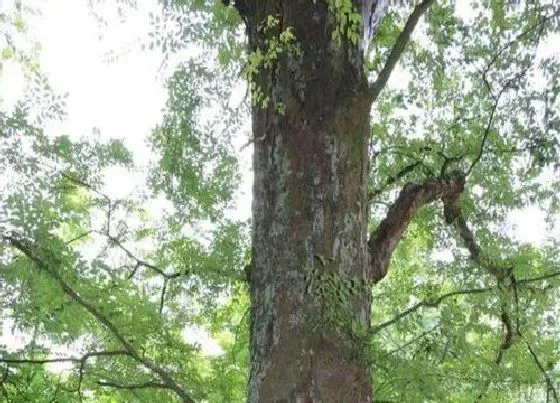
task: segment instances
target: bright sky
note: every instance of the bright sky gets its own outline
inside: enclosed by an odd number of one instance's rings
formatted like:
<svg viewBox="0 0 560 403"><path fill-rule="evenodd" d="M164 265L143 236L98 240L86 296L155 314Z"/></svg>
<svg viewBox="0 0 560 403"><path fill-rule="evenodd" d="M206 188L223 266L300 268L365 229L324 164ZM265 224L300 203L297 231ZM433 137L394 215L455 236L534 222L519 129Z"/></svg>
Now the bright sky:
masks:
<svg viewBox="0 0 560 403"><path fill-rule="evenodd" d="M77 136L91 135L93 128L99 128L102 138L124 138L127 146L135 151L136 162L147 161L150 157L149 149L145 145L145 140L151 129L161 121L166 95L163 85L163 79L159 73L161 57L157 52L140 51L140 38L146 38L149 27L148 11L157 9L153 2L141 2L141 9L137 11L129 10L125 21L121 24L115 23L114 4L108 1L109 6L101 12L110 16L109 29L105 30L99 26L91 14L86 1L68 0L45 0L29 4L39 4L44 13L33 21L32 30L36 38L40 38L42 48L40 60L43 71L47 73L55 90L61 93L68 92L68 118L63 122L49 125L48 130L53 133ZM530 208L524 211L511 214L517 228L516 235L519 240L529 242L543 242L548 235L544 229L544 214L536 208ZM107 192L115 197L123 197L133 190L139 179L118 170L107 183ZM3 74L1 96L5 105L13 102L23 84L16 70L7 66ZM250 212L250 174L245 154L245 196L238 215L248 217ZM204 343L206 338L203 332L193 331L188 335L191 340ZM13 2L9 0L0 0L0 10ZM119 57L110 62L107 56L113 50ZM209 352L215 352L215 346L205 345Z"/></svg>
<svg viewBox="0 0 560 403"><path fill-rule="evenodd" d="M126 18L120 24L114 3L108 1L109 6L95 8L109 21L108 30L100 26L94 18L86 1L66 0L43 0L40 5L43 13L32 21L31 28L36 38L40 38L42 49L40 55L42 69L48 75L55 90L61 93L68 92L68 118L63 122L49 125L48 130L54 134L67 134L78 137L92 134L93 128L98 128L102 138L124 138L127 146L134 151L137 164L143 166L142 162L151 159L150 151L145 142L150 130L161 121L162 111L166 98L164 79L158 70L161 62L161 55L156 52L142 51L140 45L150 29L148 13L159 9L155 1L143 2L139 10L127 10ZM537 228L536 222L542 222L545 216L533 207L529 213L514 213L512 218L518 228L517 235L521 241L543 242L548 234ZM132 191L141 178L131 178L121 170L107 184L107 192L116 197L124 197ZM23 85L16 71L8 71L3 75L9 79L1 92L3 100L7 103L14 100L18 92L10 89ZM249 217L250 202L240 203L239 216ZM250 199L250 180L244 180L244 195ZM546 51L560 51L560 44L552 42ZM0 0L0 7L9 5L15 0ZM108 56L114 52L118 57L112 61ZM244 168L248 166L248 159L246 154ZM464 6L469 5L466 1L459 4Z"/></svg>
<svg viewBox="0 0 560 403"><path fill-rule="evenodd" d="M128 148L133 150L137 165L144 168L151 155L145 141L152 128L161 122L163 107L166 101L164 79L160 71L161 55L155 52L141 51L141 39L145 39L150 28L148 13L158 9L152 2L145 2L145 6L139 11L129 10L124 23L109 20L109 29L103 29L93 17L85 1L67 0L44 0L41 5L42 14L31 21L30 28L35 38L40 38L41 47L40 62L42 71L47 74L54 89L60 93L68 93L68 117L62 122L50 123L45 130L55 135L66 134L75 137L90 136L96 127L102 139L123 138ZM133 191L143 181L143 176L127 172L122 169L116 169L110 173L104 192L115 198L124 197ZM24 86L23 78L16 68L7 65L3 73L3 80L0 84L2 103L9 105L16 101ZM207 353L216 353L220 347L209 341L207 335L199 329L192 329L185 334L189 341L200 343ZM21 334L12 335L6 322L0 341L15 346L24 344L28 338ZM105 17L114 17L115 6L109 1L109 6L96 8ZM245 203L239 216L248 216L251 203ZM115 52L118 58L111 60L108 56ZM0 11L6 5L0 0Z"/></svg>

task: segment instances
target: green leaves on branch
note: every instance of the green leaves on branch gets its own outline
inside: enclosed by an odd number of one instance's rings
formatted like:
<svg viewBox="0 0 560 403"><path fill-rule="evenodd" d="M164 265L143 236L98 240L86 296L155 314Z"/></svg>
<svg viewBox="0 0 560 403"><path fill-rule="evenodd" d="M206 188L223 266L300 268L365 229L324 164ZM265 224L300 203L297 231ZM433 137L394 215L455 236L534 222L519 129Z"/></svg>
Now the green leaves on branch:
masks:
<svg viewBox="0 0 560 403"><path fill-rule="evenodd" d="M251 100L252 104L264 109L268 108L271 99L267 89L261 87L259 76L266 71L271 71L281 57L296 58L300 55L301 50L297 43L293 27L287 27L279 32L279 25L280 21L278 17L269 15L258 29L259 33L265 38L263 42L263 47L249 53L247 62L243 70L243 75L247 79L251 93ZM273 107L279 115L284 115L284 106L281 102L277 102Z"/></svg>
<svg viewBox="0 0 560 403"><path fill-rule="evenodd" d="M329 11L333 17L335 22L332 34L332 40L336 43L340 44L342 40L348 40L353 45L357 45L360 39L362 30L363 18L361 13L353 5L352 0L326 0ZM318 0L312 0L315 2Z"/></svg>

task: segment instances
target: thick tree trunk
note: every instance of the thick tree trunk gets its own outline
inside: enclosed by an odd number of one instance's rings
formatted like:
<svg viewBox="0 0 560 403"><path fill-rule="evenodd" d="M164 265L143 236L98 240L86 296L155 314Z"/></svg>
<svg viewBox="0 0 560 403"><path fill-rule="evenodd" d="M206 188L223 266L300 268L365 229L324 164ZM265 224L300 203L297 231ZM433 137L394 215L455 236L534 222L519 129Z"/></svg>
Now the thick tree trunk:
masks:
<svg viewBox="0 0 560 403"><path fill-rule="evenodd" d="M253 228L252 234L253 252L250 280L251 298L251 367L248 401L256 402L366 402L371 400L371 381L367 363L351 330L324 313L332 302L324 299L327 294L309 289L313 276L333 273L341 279L369 279L369 264L367 238L367 159L370 104L360 48L343 39L339 45L332 40L333 19L324 2L301 1L261 2L247 13L250 49L263 49L266 38L256 26L269 15L279 15L278 33L292 26L300 48L298 54L285 52L270 68L262 68L255 83L271 98L268 107L257 105L253 108L254 161ZM353 321L365 329L369 328L371 303L368 287L360 287L352 297ZM277 104L285 107L283 115L274 110Z"/></svg>
<svg viewBox="0 0 560 403"><path fill-rule="evenodd" d="M255 104L252 113L254 143L253 245L250 278L251 308L251 366L248 395L249 402L365 402L373 400L369 364L363 350L370 325L371 293L369 285L382 279L386 274L391 255L415 211L426 204L442 198L453 212L464 184L463 175L428 179L422 183L405 187L377 229L367 242L368 199L366 194L368 171L369 114L371 105L386 84L417 23L434 0L425 0L416 6L408 19L375 83L369 88L363 68L362 48L347 37L360 38L358 25L348 29L349 21L358 22L338 9L329 10L326 4L346 6L347 2L304 0L236 0L234 5L246 21L250 54L248 68ZM355 10L361 10L368 28L365 43L375 30L387 1L369 0L348 0ZM333 40L333 32L342 27L338 41Z"/></svg>

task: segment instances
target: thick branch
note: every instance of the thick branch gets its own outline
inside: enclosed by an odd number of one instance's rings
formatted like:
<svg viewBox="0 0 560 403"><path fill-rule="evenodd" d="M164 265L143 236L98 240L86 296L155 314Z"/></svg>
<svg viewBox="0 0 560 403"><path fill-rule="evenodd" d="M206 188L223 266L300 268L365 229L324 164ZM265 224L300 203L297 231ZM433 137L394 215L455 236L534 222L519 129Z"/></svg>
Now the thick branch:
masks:
<svg viewBox="0 0 560 403"><path fill-rule="evenodd" d="M371 267L372 271L370 280L377 282L385 277L392 253L403 235L414 213L423 206L434 201L445 198L458 198L464 188L464 179L462 175L455 175L448 178L429 179L420 184L410 184L406 185L390 208L385 218L370 237L368 244L371 258Z"/></svg>
<svg viewBox="0 0 560 403"><path fill-rule="evenodd" d="M514 334L513 325L510 317L507 311L502 308L501 320L504 327L505 327L504 332L504 338L497 353L496 364L499 365L503 359L503 355L505 351L511 348L514 342Z"/></svg>
<svg viewBox="0 0 560 403"><path fill-rule="evenodd" d="M40 269L46 273L58 283L63 292L69 296L93 316L108 329L111 334L117 339L131 357L141 364L147 369L158 375L163 382L180 397L183 402L195 402L169 374L150 360L141 355L138 351L127 339L115 324L105 315L98 309L83 298L68 284L58 272L47 264L39 257L34 253L33 248L24 241L18 239L12 236L7 236L3 235L2 238L7 241L14 247L20 251Z"/></svg>
<svg viewBox="0 0 560 403"><path fill-rule="evenodd" d="M450 195L443 198L444 210L444 216L447 224L455 224L459 231L460 236L471 255L471 259L478 260L481 252L480 248L474 239L474 235L468 226L462 214L460 202L460 194L455 195Z"/></svg>
<svg viewBox="0 0 560 403"><path fill-rule="evenodd" d="M376 100L383 89L386 85L397 63L422 15L425 14L428 9L435 0L425 0L417 5L409 17L402 32L401 32L396 41L383 68L379 74L377 79L370 89L370 98L373 103Z"/></svg>

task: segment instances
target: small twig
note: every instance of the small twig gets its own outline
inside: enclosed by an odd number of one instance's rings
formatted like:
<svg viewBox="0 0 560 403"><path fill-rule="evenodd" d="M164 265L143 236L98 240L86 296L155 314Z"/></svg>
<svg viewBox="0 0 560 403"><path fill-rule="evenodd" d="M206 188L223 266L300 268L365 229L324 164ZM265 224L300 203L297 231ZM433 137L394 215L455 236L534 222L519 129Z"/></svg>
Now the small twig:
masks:
<svg viewBox="0 0 560 403"><path fill-rule="evenodd" d="M519 285L522 285L535 282L541 281L560 276L560 271L556 271L558 272L554 272L546 274L541 276L523 279L519 279L515 282Z"/></svg>
<svg viewBox="0 0 560 403"><path fill-rule="evenodd" d="M77 236L66 241L65 242L66 245L68 245L72 243L82 239L90 235L93 231L89 230L91 231L86 231L78 235Z"/></svg>
<svg viewBox="0 0 560 403"><path fill-rule="evenodd" d="M474 168L478 163L482 157L487 140L491 129L495 113L497 109L499 102L499 96L498 99L495 99L490 114L488 121L479 146L479 150L476 156L472 162L470 166L465 175L467 177L469 176Z"/></svg>
<svg viewBox="0 0 560 403"><path fill-rule="evenodd" d="M485 288L460 290L447 293L440 296L435 299L427 299L419 302L405 310L399 313L392 318L378 325L372 327L372 334L376 334L385 328L392 325L400 320L424 307L429 308L434 308L440 305L444 300L454 296L463 295L472 295L495 291L495 287L483 287ZM550 278L560 276L560 272L556 272L538 277L516 280L515 284L518 286L523 286L527 284L546 280Z"/></svg>
<svg viewBox="0 0 560 403"><path fill-rule="evenodd" d="M417 167L423 163L419 160L418 160L406 166L393 176L390 176L380 188L375 189L370 192L368 196L370 200L382 193L386 188L405 176L412 171Z"/></svg>
<svg viewBox="0 0 560 403"><path fill-rule="evenodd" d="M419 341L435 331L441 327L441 324L438 324L431 329L420 334L409 341L398 347L388 352L383 354L383 357L387 357L400 351L401 351L407 347Z"/></svg>
<svg viewBox="0 0 560 403"><path fill-rule="evenodd" d="M136 274L138 270L141 266L139 262L137 261L135 264L135 265L130 273L127 277L128 280L132 279Z"/></svg>
<svg viewBox="0 0 560 403"><path fill-rule="evenodd" d="M498 53L487 66L482 75L482 79L487 89L490 96L494 102L490 114L479 148L479 151L469 167L465 176L468 177L471 173L482 157L484 150L493 122L494 117L501 98L505 92L509 89L514 82L522 78L529 70L532 66L532 63L528 63L523 69L505 82L497 95L494 95L492 87L487 78L487 74L493 64L504 49ZM544 29L544 25L541 25L539 33L539 39ZM536 54L536 46L535 49L533 56Z"/></svg>
<svg viewBox="0 0 560 403"><path fill-rule="evenodd" d="M158 312L160 316L161 316L164 306L165 299L165 295L167 288L167 286L169 279L165 278L163 284L160 297L160 302Z"/></svg>
<svg viewBox="0 0 560 403"><path fill-rule="evenodd" d="M90 184L76 177L74 177L66 173L62 172L58 173L63 177L67 179L71 182L75 184L83 187L97 194L103 198L108 201L110 201L110 199L108 195L100 191Z"/></svg>
<svg viewBox="0 0 560 403"><path fill-rule="evenodd" d="M541 16L540 20L536 23L520 33L514 38L505 44L493 57L487 65L487 69L489 70L505 51L515 44L516 44L527 35L537 28L541 27L541 32L545 23L552 19L560 16L560 10L548 16Z"/></svg>
<svg viewBox="0 0 560 403"><path fill-rule="evenodd" d="M267 134L266 132L265 134L259 137L254 137L249 139L245 144L241 146L239 151L241 152L242 151L246 148L253 143L254 143L266 140Z"/></svg>
<svg viewBox="0 0 560 403"><path fill-rule="evenodd" d="M76 388L70 389L62 388L68 392L81 393L81 386L83 381L85 364L89 358L94 357L109 356L126 355L130 356L129 352L125 350L110 350L108 351L97 351L89 352L80 357L55 358L37 359L15 358L0 358L0 361L9 365L28 365L26 364L42 365L52 363L59 363L66 362L79 363L78 382Z"/></svg>
<svg viewBox="0 0 560 403"><path fill-rule="evenodd" d="M139 267L145 267L157 273L163 277L163 278L168 280L180 277L189 273L187 271L183 272L177 272L169 274L160 268L137 257L126 247L123 244L119 239L111 235L108 235L104 233L99 231L95 231L95 232L105 236L110 240L112 244L116 246L120 249L131 259L135 261L135 266L132 271L128 276L129 279L133 277L136 273Z"/></svg>

